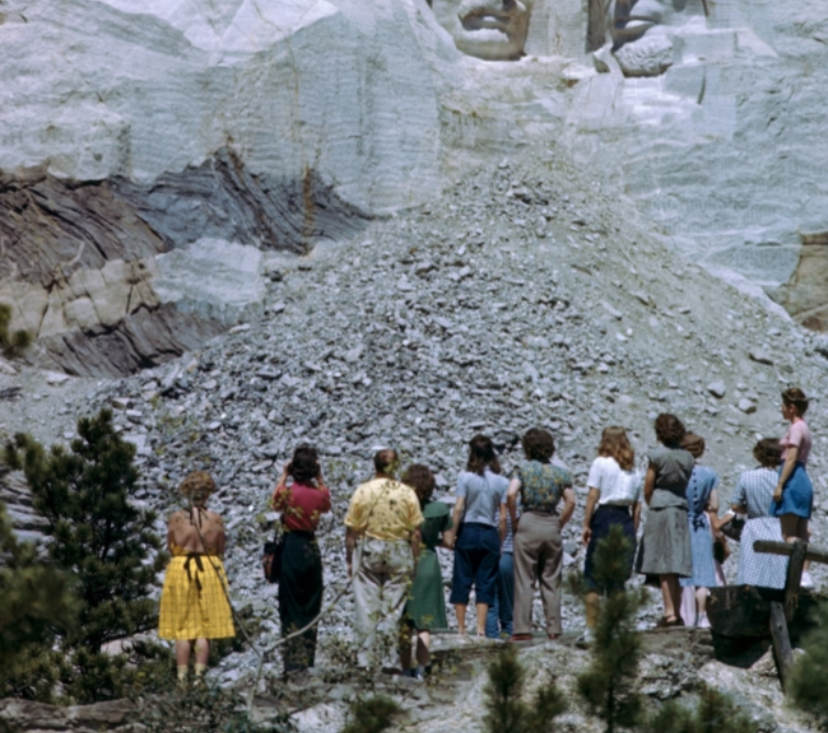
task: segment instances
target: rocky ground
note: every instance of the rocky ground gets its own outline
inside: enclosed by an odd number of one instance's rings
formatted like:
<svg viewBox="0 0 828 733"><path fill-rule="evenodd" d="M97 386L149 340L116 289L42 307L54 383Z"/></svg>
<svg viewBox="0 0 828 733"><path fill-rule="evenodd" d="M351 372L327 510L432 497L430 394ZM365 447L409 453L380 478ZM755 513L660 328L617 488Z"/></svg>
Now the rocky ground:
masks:
<svg viewBox="0 0 828 733"><path fill-rule="evenodd" d="M351 241L320 243L310 256L267 255L268 289L263 317L237 326L175 362L117 380L61 379L25 367L17 374L0 374L0 434L25 430L48 442L69 440L77 415L112 406L123 433L137 445L143 485L138 499L165 512L178 505L177 484L192 469L207 468L221 487L211 506L225 516L229 530L227 565L235 605L251 607L264 643L278 634L274 588L261 583L258 557L270 520L268 498L281 466L299 441L313 441L324 455L324 473L334 495L334 512L320 524L328 600L345 584L341 521L353 486L370 475L370 457L378 446L396 446L409 461L425 462L438 472L439 491L448 496L466 458L466 442L477 431L493 435L507 469L520 457L519 437L528 427L543 425L555 433L559 457L573 470L579 495L579 509L564 533L569 566L581 567L584 549L578 543L587 473L602 427L616 423L629 429L642 467L645 451L655 443L651 422L660 411L674 412L708 441L704 461L719 473L724 506L740 471L752 466L751 448L757 437L783 434L779 391L796 383L815 398L808 418L816 438L811 465L817 493L813 541L825 541L828 421L820 396L828 385L821 337L799 328L767 301L748 297L662 246L624 198L577 172L553 146L462 172L432 205L375 222ZM349 632L350 602L348 595L329 612L321 629L323 666ZM250 651L226 658L216 673L224 682L249 680L256 658ZM805 730L781 712L778 692L766 694L766 711L785 720L778 729ZM582 628L582 608L567 595L564 624L569 633ZM725 688L739 688L738 674L717 669L710 677ZM651 627L659 609L655 597L640 619L641 627ZM452 717L417 730L439 730L462 721ZM822 567L813 569L819 586L828 579ZM579 652L550 649L551 658ZM736 557L725 570L735 577Z"/></svg>

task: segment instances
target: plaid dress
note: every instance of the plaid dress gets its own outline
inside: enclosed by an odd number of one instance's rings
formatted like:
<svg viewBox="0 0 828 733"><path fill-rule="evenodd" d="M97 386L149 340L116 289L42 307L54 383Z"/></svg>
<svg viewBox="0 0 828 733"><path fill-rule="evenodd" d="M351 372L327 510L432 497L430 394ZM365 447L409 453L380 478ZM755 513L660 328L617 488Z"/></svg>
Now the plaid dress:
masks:
<svg viewBox="0 0 828 733"><path fill-rule="evenodd" d="M234 637L235 633L231 611L227 596L227 580L221 558L216 555L186 553L182 548L172 547L173 556L167 568L160 604L159 633L160 638L179 640L212 639Z"/></svg>

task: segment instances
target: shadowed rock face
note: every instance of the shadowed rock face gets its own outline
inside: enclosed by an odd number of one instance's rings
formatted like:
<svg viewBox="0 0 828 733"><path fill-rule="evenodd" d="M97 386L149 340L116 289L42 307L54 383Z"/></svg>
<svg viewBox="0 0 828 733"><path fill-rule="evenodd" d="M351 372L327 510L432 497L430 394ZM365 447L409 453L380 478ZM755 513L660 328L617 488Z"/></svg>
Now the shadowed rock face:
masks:
<svg viewBox="0 0 828 733"><path fill-rule="evenodd" d="M83 183L63 182L38 170L0 183L0 301L13 305L13 327L29 330L38 340L38 362L84 376L118 376L160 363L195 348L258 308L264 293L261 249L305 254L318 237L336 240L353 235L368 219L353 206L344 203L309 170L301 180L277 180L270 176L253 174L229 151L224 150L198 167L162 176L152 185L139 185L122 179Z"/></svg>
<svg viewBox="0 0 828 733"><path fill-rule="evenodd" d="M828 291L825 286L828 281L828 232L801 234L801 247L798 263L789 281L783 286L770 294L791 314L794 319L806 328L823 332L828 331Z"/></svg>

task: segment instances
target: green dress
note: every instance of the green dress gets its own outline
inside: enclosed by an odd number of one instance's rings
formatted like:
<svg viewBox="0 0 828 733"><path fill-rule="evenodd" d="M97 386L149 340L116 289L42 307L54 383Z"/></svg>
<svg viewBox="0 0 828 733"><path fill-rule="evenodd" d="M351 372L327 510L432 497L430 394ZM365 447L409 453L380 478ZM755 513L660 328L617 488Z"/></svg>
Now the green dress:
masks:
<svg viewBox="0 0 828 733"><path fill-rule="evenodd" d="M416 629L422 631L448 628L441 570L435 547L440 540L441 533L452 528L450 507L442 502L434 501L425 505L422 510L424 522L421 528L422 538L421 550L414 579L405 611L407 616L413 623Z"/></svg>

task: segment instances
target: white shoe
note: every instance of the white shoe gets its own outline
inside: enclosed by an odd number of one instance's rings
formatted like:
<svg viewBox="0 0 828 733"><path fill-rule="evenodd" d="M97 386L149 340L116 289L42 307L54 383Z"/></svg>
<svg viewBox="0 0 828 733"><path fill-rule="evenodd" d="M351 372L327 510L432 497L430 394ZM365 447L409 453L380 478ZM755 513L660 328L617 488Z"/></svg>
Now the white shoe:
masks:
<svg viewBox="0 0 828 733"><path fill-rule="evenodd" d="M708 617L706 613L700 613L698 615L696 624L697 628L706 629L712 628L709 621Z"/></svg>
<svg viewBox="0 0 828 733"><path fill-rule="evenodd" d="M808 570L802 572L801 578L800 587L804 589L815 589L815 581Z"/></svg>

